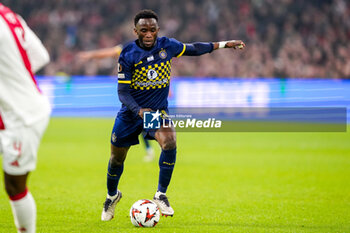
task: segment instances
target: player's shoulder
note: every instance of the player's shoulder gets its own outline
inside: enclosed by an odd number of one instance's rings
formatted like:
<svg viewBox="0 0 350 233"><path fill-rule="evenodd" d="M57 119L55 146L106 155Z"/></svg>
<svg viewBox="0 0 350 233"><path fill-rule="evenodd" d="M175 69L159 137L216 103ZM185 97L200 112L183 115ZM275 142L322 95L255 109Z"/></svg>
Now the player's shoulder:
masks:
<svg viewBox="0 0 350 233"><path fill-rule="evenodd" d="M125 53L124 54L129 52L135 49L136 44L135 41L131 41L126 43L122 46L123 48L121 54Z"/></svg>
<svg viewBox="0 0 350 233"><path fill-rule="evenodd" d="M136 45L135 41L130 41L132 42L129 42L123 45L123 48L119 57L119 61L121 59L128 61L128 60L132 60L133 57L136 49L137 49L137 45Z"/></svg>
<svg viewBox="0 0 350 233"><path fill-rule="evenodd" d="M170 44L170 45L176 43L174 44L182 43L180 42L174 38L170 38L163 36L165 37L162 37L158 38L158 42L163 45Z"/></svg>

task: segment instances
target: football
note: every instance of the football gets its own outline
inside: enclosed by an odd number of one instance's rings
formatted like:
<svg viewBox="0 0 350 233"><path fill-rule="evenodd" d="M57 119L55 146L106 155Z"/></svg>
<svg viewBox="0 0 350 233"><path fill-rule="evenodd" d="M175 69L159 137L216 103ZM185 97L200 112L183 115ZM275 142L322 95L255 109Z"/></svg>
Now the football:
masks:
<svg viewBox="0 0 350 233"><path fill-rule="evenodd" d="M133 204L130 210L130 218L133 225L137 227L154 227L159 222L160 216L160 212L158 207L153 201L146 199L141 199L143 200L139 200Z"/></svg>

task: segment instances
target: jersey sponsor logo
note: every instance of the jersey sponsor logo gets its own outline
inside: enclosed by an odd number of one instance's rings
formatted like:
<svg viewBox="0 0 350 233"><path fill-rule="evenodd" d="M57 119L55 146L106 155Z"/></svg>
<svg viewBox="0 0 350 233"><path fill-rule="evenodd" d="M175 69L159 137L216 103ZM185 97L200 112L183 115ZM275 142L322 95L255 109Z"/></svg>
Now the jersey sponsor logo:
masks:
<svg viewBox="0 0 350 233"><path fill-rule="evenodd" d="M135 69L132 74L132 79L131 88L136 89L142 90L146 89L147 90L154 89L165 88L169 86L171 66L170 60L168 60L168 61L146 66L140 67Z"/></svg>
<svg viewBox="0 0 350 233"><path fill-rule="evenodd" d="M158 74L154 69L149 69L147 73L147 75L148 79L152 80L156 78L157 78Z"/></svg>
<svg viewBox="0 0 350 233"><path fill-rule="evenodd" d="M118 79L125 79L125 74L123 73L119 73L118 75Z"/></svg>
<svg viewBox="0 0 350 233"><path fill-rule="evenodd" d="M134 86L135 85L138 87L142 88L146 87L147 88L153 86L158 86L162 87L166 85L168 83L168 79L166 77L165 79L159 80L152 82L140 82L138 81L134 82Z"/></svg>
<svg viewBox="0 0 350 233"><path fill-rule="evenodd" d="M165 59L167 56L167 54L165 50L163 49L159 52L159 56L161 59Z"/></svg>

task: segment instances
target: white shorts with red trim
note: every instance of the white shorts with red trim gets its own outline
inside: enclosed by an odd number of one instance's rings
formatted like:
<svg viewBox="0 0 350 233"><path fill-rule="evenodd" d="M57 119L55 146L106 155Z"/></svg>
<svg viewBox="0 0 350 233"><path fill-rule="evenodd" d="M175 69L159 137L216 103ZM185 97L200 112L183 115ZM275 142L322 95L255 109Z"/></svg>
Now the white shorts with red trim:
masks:
<svg viewBox="0 0 350 233"><path fill-rule="evenodd" d="M32 171L36 168L37 154L41 139L47 127L49 121L49 117L47 117L39 121L30 126L25 126L13 128L2 130L0 130L0 151L3 155L3 168L6 173L10 175L23 175L31 171Z"/></svg>

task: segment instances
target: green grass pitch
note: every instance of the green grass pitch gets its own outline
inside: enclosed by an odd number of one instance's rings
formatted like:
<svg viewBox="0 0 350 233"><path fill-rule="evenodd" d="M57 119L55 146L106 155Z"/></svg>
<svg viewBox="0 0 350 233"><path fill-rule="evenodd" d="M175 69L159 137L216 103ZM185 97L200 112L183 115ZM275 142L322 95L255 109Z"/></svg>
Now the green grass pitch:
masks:
<svg viewBox="0 0 350 233"><path fill-rule="evenodd" d="M146 163L142 160L145 152L142 145L132 147L126 160L125 168L119 187L123 193L123 198L117 206L115 218L109 222L100 222L100 216L106 193L106 170L109 157L109 139L114 119L79 119L53 118L43 139L40 149L37 170L31 174L29 187L36 200L38 212L37 231L44 232L199 232L350 232L350 133L178 133L178 155L172 182L168 190L169 199L176 213L173 218L162 217L158 225L151 229L140 229L133 226L128 217L130 206L139 199L152 198L157 186L158 172L157 161ZM2 190L0 194L0 233L16 232L13 221L9 203L3 187L0 181ZM159 151L154 141L153 146Z"/></svg>

